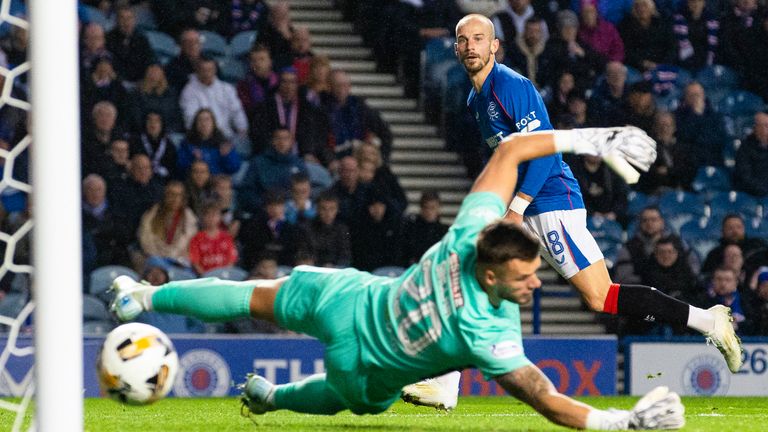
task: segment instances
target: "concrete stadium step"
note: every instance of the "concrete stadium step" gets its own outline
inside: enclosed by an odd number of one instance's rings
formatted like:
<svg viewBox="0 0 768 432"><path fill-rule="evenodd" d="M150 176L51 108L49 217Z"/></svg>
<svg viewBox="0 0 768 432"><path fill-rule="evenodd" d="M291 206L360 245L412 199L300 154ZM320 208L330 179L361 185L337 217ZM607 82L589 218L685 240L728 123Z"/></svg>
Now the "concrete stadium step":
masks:
<svg viewBox="0 0 768 432"><path fill-rule="evenodd" d="M541 335L601 335L605 333L605 328L601 325L596 323L590 324L585 323L576 325L572 324L552 324L542 321L541 330Z"/></svg>
<svg viewBox="0 0 768 432"><path fill-rule="evenodd" d="M394 163L459 163L459 158L455 153L446 151L414 151L396 150L391 153L390 159Z"/></svg>
<svg viewBox="0 0 768 432"><path fill-rule="evenodd" d="M313 47L332 46L362 46L363 40L361 36L353 34L312 34L311 38Z"/></svg>
<svg viewBox="0 0 768 432"><path fill-rule="evenodd" d="M290 0L291 14L292 18L295 11L307 9L333 9L335 4L330 0ZM270 1L267 3L274 3L274 1Z"/></svg>
<svg viewBox="0 0 768 432"><path fill-rule="evenodd" d="M414 137L435 137L437 134L437 128L432 125L418 125L396 124L391 126L391 130L394 136L399 137L405 136Z"/></svg>
<svg viewBox="0 0 768 432"><path fill-rule="evenodd" d="M432 177L439 176L462 177L466 178L466 173L465 168L461 165L441 165L435 164L433 165L396 165L392 167L392 171L399 177L406 176L415 176Z"/></svg>
<svg viewBox="0 0 768 432"><path fill-rule="evenodd" d="M376 63L371 60L335 60L335 59L331 61L331 67L335 69L341 69L349 73L360 72L367 72L371 73L376 71Z"/></svg>
<svg viewBox="0 0 768 432"><path fill-rule="evenodd" d="M366 102L372 107L382 111L387 110L414 110L417 108L418 104L415 99L407 99L403 98L399 99L385 98L366 98Z"/></svg>
<svg viewBox="0 0 768 432"><path fill-rule="evenodd" d="M325 55L333 59L355 59L366 60L372 58L372 53L371 49L364 47L354 47L350 46L342 47L332 47L325 46L321 47L317 47L313 48L314 54Z"/></svg>
<svg viewBox="0 0 768 432"><path fill-rule="evenodd" d="M341 22L343 18L342 12L334 9L318 9L314 8L310 9L300 8L301 9L292 8L290 15L292 20L297 21L334 21Z"/></svg>
<svg viewBox="0 0 768 432"><path fill-rule="evenodd" d="M396 80L394 76L390 74L374 73L361 73L357 72L348 74L353 85L391 85L396 83Z"/></svg>
<svg viewBox="0 0 768 432"><path fill-rule="evenodd" d="M393 142L393 149L398 150L437 150L444 151L445 144L443 140L432 136L414 138L416 137L409 137L402 136L394 138ZM400 127L396 125L393 127ZM393 135L395 132L393 129Z"/></svg>
<svg viewBox="0 0 768 432"><path fill-rule="evenodd" d="M545 307L542 307L541 316L542 326L547 325L554 325L567 324L571 323L575 325L591 325L596 324L594 314L586 312L567 312L550 310ZM533 318L532 310L528 309L526 310L521 310L521 320L525 322L532 322ZM568 319L564 319L564 315L568 315Z"/></svg>
<svg viewBox="0 0 768 432"><path fill-rule="evenodd" d="M390 123L425 123L425 118L424 113L417 111L382 111L381 114L384 120Z"/></svg>
<svg viewBox="0 0 768 432"><path fill-rule="evenodd" d="M439 195L442 203L445 204L451 203L456 204L456 203L460 204L463 200L467 193L463 192L447 191L438 190ZM409 202L418 203L421 195L421 191L407 191L406 195L409 201Z"/></svg>
<svg viewBox="0 0 768 432"><path fill-rule="evenodd" d="M435 189L439 191L452 190L469 190L471 183L470 181L464 178L453 178L431 177L427 178L411 177L404 177L399 179L402 186L407 189L414 190Z"/></svg>
<svg viewBox="0 0 768 432"><path fill-rule="evenodd" d="M446 204L441 204L441 217L448 218L454 218L458 212L460 205ZM406 214L417 214L419 211L419 207L417 203L410 203L406 209ZM441 220L445 223L450 223L445 220Z"/></svg>
<svg viewBox="0 0 768 432"><path fill-rule="evenodd" d="M403 87L399 85L377 86L373 86L353 85L351 90L352 94L365 97L392 97L394 98L403 96L404 91Z"/></svg>
<svg viewBox="0 0 768 432"><path fill-rule="evenodd" d="M333 33L340 34L338 33L349 34L354 32L353 26L351 23L343 21L294 21L293 24L297 26L306 26L312 35L326 33L324 34Z"/></svg>

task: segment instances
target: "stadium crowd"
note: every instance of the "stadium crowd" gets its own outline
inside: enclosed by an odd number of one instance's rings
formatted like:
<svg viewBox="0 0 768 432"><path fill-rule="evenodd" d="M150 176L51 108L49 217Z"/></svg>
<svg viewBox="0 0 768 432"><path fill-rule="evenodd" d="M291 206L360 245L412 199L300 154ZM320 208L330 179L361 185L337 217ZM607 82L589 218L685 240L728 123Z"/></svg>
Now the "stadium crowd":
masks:
<svg viewBox="0 0 768 432"><path fill-rule="evenodd" d="M448 226L440 222L440 198L436 191L422 191L419 213L408 215L406 194L389 166L393 135L379 112L351 92L350 75L313 51L310 31L292 22L290 2L253 0L82 0L80 51L84 275L113 264L128 267L155 284L179 275L204 275L234 267L245 269L244 277L274 278L298 264L375 269L408 266L445 233ZM492 17L502 44L496 59L529 78L541 92L556 128L637 125L659 142L659 158L638 184L630 187L598 158L581 157L568 160L580 184L591 219L590 224L618 282L648 284L696 305L725 304L732 308L741 335L768 334L768 78L768 11L759 0L511 0ZM410 97L419 97L428 116L441 124L449 148L460 153L471 177L476 175L489 154L460 98L431 97L429 51L437 44L447 47L466 2L450 0L398 1L338 0L334 2L373 50L378 71L396 74ZM25 111L7 103L0 107L0 149L11 151L26 134L27 118ZM0 66L11 69L26 60L27 32L18 26L0 28ZM31 216L25 192L6 187L1 195L3 231L17 229ZM645 324L618 322L608 327L623 334L658 334L682 331ZM28 99L24 74L10 86L10 98ZM25 152L12 165L14 179L29 178ZM29 247L22 242L14 249L16 263L29 262ZM470 85L462 81L447 89L466 95ZM251 325L234 326L234 331L270 331ZM24 14L24 1L14 1L10 12ZM12 289L8 276L0 282L3 292Z"/></svg>

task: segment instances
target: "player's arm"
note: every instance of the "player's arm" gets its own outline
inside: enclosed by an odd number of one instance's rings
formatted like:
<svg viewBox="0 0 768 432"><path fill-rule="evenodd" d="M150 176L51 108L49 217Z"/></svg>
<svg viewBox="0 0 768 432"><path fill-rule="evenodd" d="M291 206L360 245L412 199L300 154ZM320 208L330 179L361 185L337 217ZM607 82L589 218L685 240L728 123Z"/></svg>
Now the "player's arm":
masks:
<svg viewBox="0 0 768 432"><path fill-rule="evenodd" d="M513 396L529 405L552 422L564 426L581 429L585 428L603 430L648 429L677 429L684 426L684 408L678 395L664 387L658 387L650 392L639 401L631 411L617 410L606 411L593 408L558 392L550 381L538 367L529 365L496 377L495 381Z"/></svg>

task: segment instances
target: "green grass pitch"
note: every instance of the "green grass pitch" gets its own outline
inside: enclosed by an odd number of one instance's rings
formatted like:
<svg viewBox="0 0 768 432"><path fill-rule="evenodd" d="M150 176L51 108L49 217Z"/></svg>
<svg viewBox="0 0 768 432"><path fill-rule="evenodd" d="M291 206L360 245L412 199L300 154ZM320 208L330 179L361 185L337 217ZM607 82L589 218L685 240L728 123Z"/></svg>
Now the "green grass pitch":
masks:
<svg viewBox="0 0 768 432"><path fill-rule="evenodd" d="M443 413L427 408L415 407L398 402L384 413L376 416L356 416L347 412L332 416L313 416L284 412L278 412L247 418L239 416L240 403L236 398L196 399L168 398L148 407L128 407L106 399L85 399L85 430L94 432L111 431L129 432L174 431L337 431L364 430L387 431L525 431L566 430L551 424L527 406L509 397L462 397L456 410L450 413ZM744 432L768 430L768 398L704 397L687 397L682 400L686 407L687 431L733 431ZM630 408L637 398L625 397L593 397L580 399L599 408ZM13 420L12 413L3 410L0 414L0 430L10 430Z"/></svg>

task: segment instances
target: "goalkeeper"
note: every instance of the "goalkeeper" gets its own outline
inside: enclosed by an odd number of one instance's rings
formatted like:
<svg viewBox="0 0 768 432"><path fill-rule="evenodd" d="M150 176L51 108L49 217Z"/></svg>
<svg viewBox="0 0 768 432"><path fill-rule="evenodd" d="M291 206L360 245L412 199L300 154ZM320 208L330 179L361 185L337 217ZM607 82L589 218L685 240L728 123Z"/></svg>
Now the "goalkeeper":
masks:
<svg viewBox="0 0 768 432"><path fill-rule="evenodd" d="M678 396L661 386L647 395L630 411L602 411L558 393L548 378L524 356L518 305L528 303L540 282L535 273L540 264L538 241L512 222L500 220L513 194L519 162L563 150L631 159L644 170L655 160L655 143L636 128L617 128L603 140L588 141L569 131L513 136L499 147L473 186L449 232L399 278L380 277L352 269L341 270L299 266L287 277L278 280L233 282L213 278L173 282L158 287L140 284L123 275L112 284L117 293L111 309L123 320L132 319L145 310L183 314L209 321L223 321L246 317L269 320L285 328L316 337L325 344L325 373L313 375L294 383L276 386L257 375L251 375L243 386L243 403L254 414L281 409L314 414L334 414L347 408L356 414L381 413L397 400L404 385L449 370L473 366L553 422L574 428L613 429L678 428L684 426L683 407Z"/></svg>

